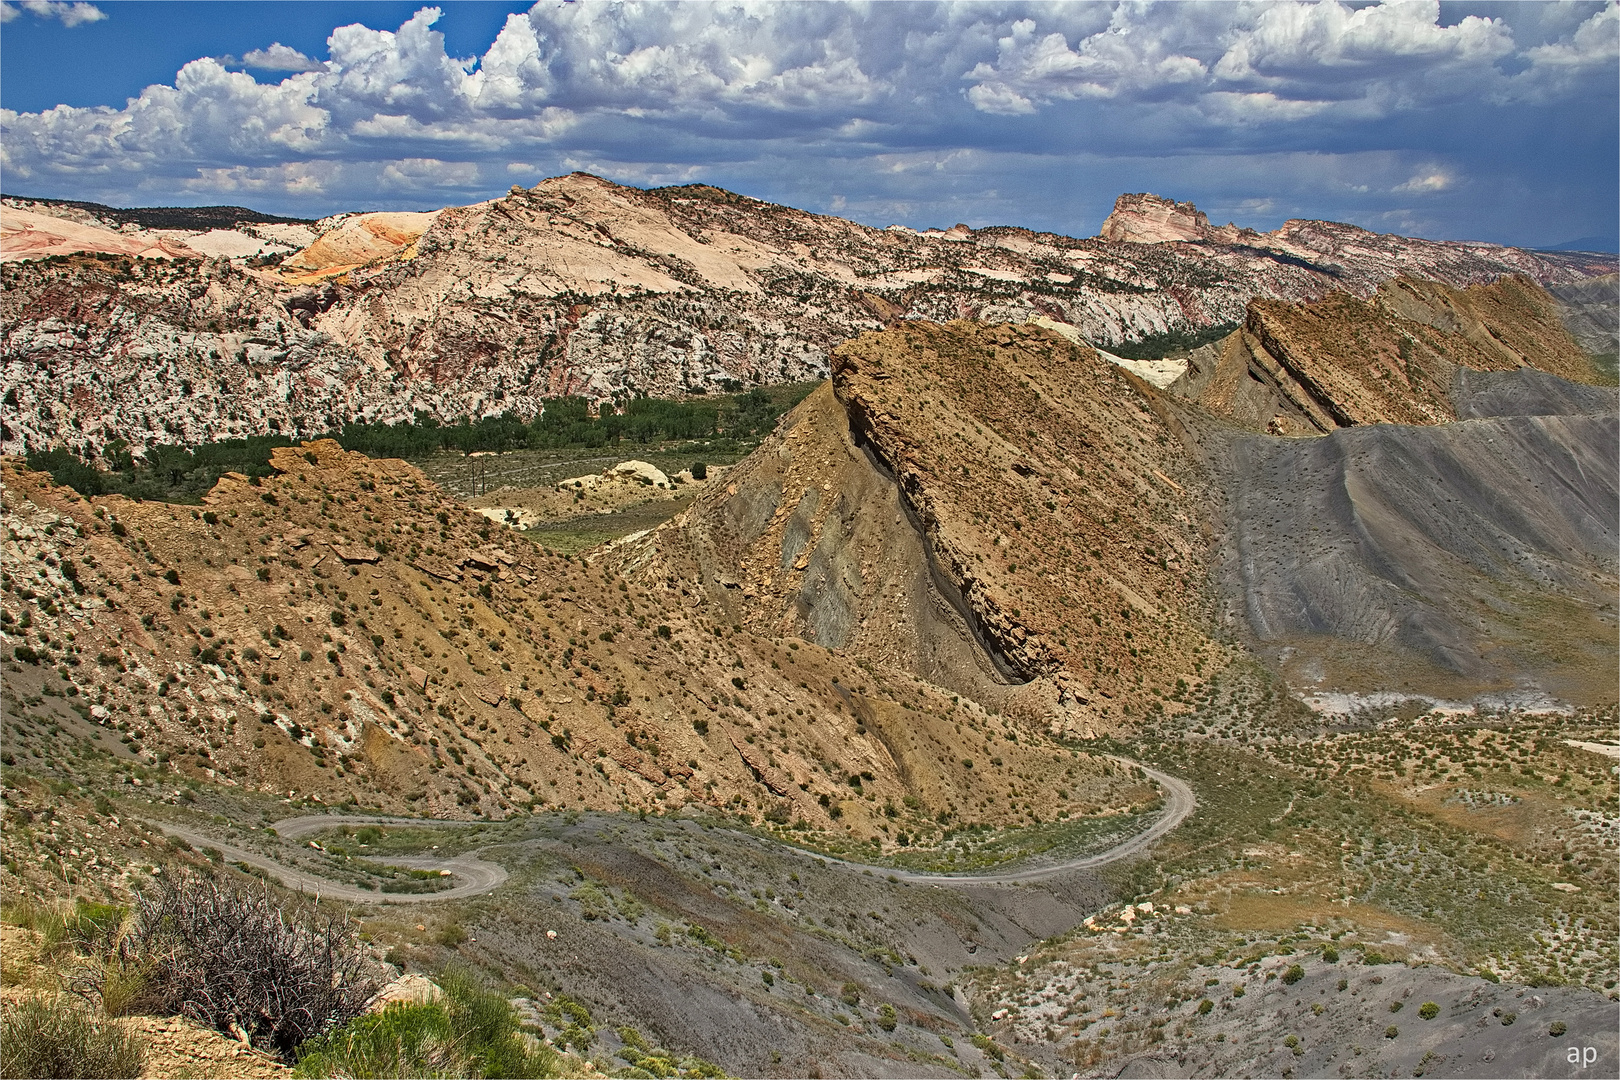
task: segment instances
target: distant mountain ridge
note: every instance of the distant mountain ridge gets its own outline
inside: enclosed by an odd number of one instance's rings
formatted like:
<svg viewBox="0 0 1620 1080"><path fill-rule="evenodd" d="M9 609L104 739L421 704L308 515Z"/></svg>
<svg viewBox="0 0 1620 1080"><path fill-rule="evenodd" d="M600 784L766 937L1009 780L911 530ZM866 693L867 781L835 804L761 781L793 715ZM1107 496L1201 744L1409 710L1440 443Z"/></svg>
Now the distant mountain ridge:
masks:
<svg viewBox="0 0 1620 1080"><path fill-rule="evenodd" d="M1121 196L1104 238L1073 238L1012 227L880 230L699 185L641 190L576 172L482 203L425 214L345 214L309 224L240 222L227 229L151 234L154 248L177 241L206 258L140 259L127 266L72 255L74 242L9 225L25 208L0 206L0 253L5 259L0 389L18 401L0 433L0 447L195 441L273 432L310 434L349 421L536 413L559 394L610 402L825 377L832 349L859 333L908 320L1022 323L1042 318L1100 345L1184 339L1244 320L1250 299L1307 300L1339 290L1366 299L1391 277L1406 275L1463 287L1518 273L1546 287L1577 283L1615 270L1613 257L1397 238L1333 222L1291 221L1273 233L1210 226L1194 206L1145 195ZM142 241L138 226L123 225L100 241L115 256Z"/></svg>
<svg viewBox="0 0 1620 1080"><path fill-rule="evenodd" d="M273 215L239 206L157 207L120 208L94 202L21 196L0 193L0 203L20 208L34 207L78 211L90 217L120 224L133 224L149 229L204 230L218 228L229 229L240 223L255 224L315 224L318 219L301 218Z"/></svg>
<svg viewBox="0 0 1620 1080"><path fill-rule="evenodd" d="M1582 237L1540 249L1550 251L1569 251L1611 253L1620 252L1620 237L1594 235Z"/></svg>

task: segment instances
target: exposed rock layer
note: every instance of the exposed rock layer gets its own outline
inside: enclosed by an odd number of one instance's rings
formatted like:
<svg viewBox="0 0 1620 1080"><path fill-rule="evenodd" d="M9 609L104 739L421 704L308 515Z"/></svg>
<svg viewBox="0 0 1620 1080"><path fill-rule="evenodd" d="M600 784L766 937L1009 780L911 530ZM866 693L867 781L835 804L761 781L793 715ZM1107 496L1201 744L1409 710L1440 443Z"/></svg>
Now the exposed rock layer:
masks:
<svg viewBox="0 0 1620 1080"><path fill-rule="evenodd" d="M400 420L424 410L441 418L540 410L548 397L575 393L599 400L821 377L838 343L900 319L1055 320L1102 345L1238 322L1252 297L1300 300L1340 289L1367 298L1392 275L1408 274L1463 287L1520 272L1543 284L1568 284L1615 269L1609 257L1406 239L1327 222L1293 221L1266 235L1216 229L1175 245L1079 239L1018 229L882 230L752 200L703 185L642 191L574 173L487 203L439 211L428 228L383 226L400 215L345 215L322 222L323 236L286 260L284 275L258 267L305 224L243 223L232 243L224 230L188 235L185 242L220 257L156 268L84 256L5 264L0 391L17 395L0 442L9 452L30 445L203 440L273 431L311 433L351 419ZM30 203L33 212L72 210Z"/></svg>
<svg viewBox="0 0 1620 1080"><path fill-rule="evenodd" d="M1539 370L1579 384L1600 381L1604 376L1565 327L1560 303L1528 279L1514 276L1460 290L1439 283L1402 277L1384 283L1369 300L1339 292L1309 304L1258 299L1250 303L1243 327L1225 340L1190 357L1188 372L1170 387L1172 393L1195 400L1215 413L1249 427L1282 435L1318 434L1359 423L1433 424L1459 418L1451 393L1454 380L1463 372Z"/></svg>
<svg viewBox="0 0 1620 1080"><path fill-rule="evenodd" d="M838 349L831 388L810 397L756 453L676 521L646 538L624 559L647 579L699 570L713 598L765 633L789 633L900 667L1038 724L1093 734L1176 704L1160 701L1221 671L1236 655L1207 636L1212 625L1199 509L1208 499L1199 469L1176 435L1177 422L1151 388L1086 348L1044 329L954 322L944 326L915 323L864 336Z"/></svg>

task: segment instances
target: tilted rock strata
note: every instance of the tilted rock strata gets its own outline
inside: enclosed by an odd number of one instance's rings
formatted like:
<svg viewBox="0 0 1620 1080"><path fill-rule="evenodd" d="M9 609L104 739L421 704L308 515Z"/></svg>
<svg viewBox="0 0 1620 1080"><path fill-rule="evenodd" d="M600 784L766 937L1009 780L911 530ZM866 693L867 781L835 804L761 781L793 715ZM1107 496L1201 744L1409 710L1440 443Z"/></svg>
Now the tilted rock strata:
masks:
<svg viewBox="0 0 1620 1080"><path fill-rule="evenodd" d="M63 442L200 440L273 431L313 433L350 419L396 421L423 410L441 418L539 411L548 397L576 393L601 401L821 377L838 343L901 319L1057 320L1102 345L1238 322L1251 298L1303 299L1340 289L1367 298L1387 278L1404 273L1462 286L1521 272L1542 283L1567 283L1614 270L1608 257L1405 239L1333 223L1295 221L1268 235L1215 231L1207 238L1161 245L1074 238L1019 229L883 230L781 207L700 185L644 191L573 173L480 205L440 210L422 233L412 215L345 215L323 222L324 235L285 262L285 274L186 259L161 275L90 258L6 263L1 391L17 395L1 445L8 451ZM242 225L263 251L272 231L307 229L304 225ZM82 308L63 293L90 296ZM212 251L229 248L210 232Z"/></svg>
<svg viewBox="0 0 1620 1080"><path fill-rule="evenodd" d="M1517 276L1459 290L1431 281L1401 278L1384 283L1370 300L1339 292L1309 304L1258 299L1251 302L1243 327L1217 346L1197 351L1190 359L1189 372L1170 389L1233 421L1277 435L1315 434L1366 423L1436 424L1458 419L1451 392L1460 371L1540 370L1573 382L1590 383L1601 376L1563 324L1558 303L1535 283Z"/></svg>
<svg viewBox="0 0 1620 1080"><path fill-rule="evenodd" d="M750 459L731 471L724 489L706 493L680 518L626 549L620 557L631 572L650 578L698 569L713 596L763 632L788 633L919 672L924 678L1010 712L1030 724L1095 734L1175 704L1167 699L1227 666L1235 654L1208 638L1213 619L1200 521L1204 482L1156 393L1092 351L1041 328L957 323L909 323L847 343L837 353L832 388L812 394Z"/></svg>

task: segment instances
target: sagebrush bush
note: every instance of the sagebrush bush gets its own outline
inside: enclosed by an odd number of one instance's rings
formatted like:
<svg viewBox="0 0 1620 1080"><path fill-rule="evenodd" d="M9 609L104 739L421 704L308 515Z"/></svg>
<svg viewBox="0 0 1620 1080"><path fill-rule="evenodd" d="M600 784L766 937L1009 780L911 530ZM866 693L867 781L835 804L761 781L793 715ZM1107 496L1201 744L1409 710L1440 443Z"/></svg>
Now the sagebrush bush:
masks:
<svg viewBox="0 0 1620 1080"><path fill-rule="evenodd" d="M187 1017L207 1027L247 1039L252 1045L291 1061L300 1043L359 1015L380 984L382 969L368 954L348 921L300 904L286 904L265 886L241 890L200 875L178 874L138 898L135 913L98 986L105 1001L117 978L138 982L138 992L127 992L122 1006Z"/></svg>
<svg viewBox="0 0 1620 1080"><path fill-rule="evenodd" d="M497 994L479 987L463 973L453 972L442 978L443 999L429 1003L394 1003L377 1012L357 1018L341 1028L303 1044L294 1077L362 1077L369 1078L446 1077L489 1078L560 1076L561 1059L555 1051L522 1035L510 1004Z"/></svg>
<svg viewBox="0 0 1620 1080"><path fill-rule="evenodd" d="M32 995L0 1008L0 1076L11 1078L138 1078L144 1069L145 1041L115 1022L98 1019L80 1002L64 995Z"/></svg>

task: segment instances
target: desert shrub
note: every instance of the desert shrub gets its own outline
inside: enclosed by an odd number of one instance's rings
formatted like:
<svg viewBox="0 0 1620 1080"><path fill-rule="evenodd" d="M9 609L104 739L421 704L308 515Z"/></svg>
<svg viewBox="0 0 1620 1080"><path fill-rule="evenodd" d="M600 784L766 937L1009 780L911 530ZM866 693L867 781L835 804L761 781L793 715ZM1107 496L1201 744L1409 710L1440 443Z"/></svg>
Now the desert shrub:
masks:
<svg viewBox="0 0 1620 1080"><path fill-rule="evenodd" d="M395 1003L303 1044L294 1077L548 1077L560 1075L562 1063L555 1051L525 1037L507 1000L481 987L463 972L453 971L442 977L443 999L429 1003Z"/></svg>
<svg viewBox="0 0 1620 1080"><path fill-rule="evenodd" d="M1282 981L1288 985L1292 985L1303 979L1305 972L1302 966L1298 964L1294 964L1289 966L1282 976Z"/></svg>
<svg viewBox="0 0 1620 1080"><path fill-rule="evenodd" d="M543 1014L548 1020L561 1029L556 1040L558 1044L565 1047L572 1046L581 1051L587 1050L595 1040L595 1030L589 1011L581 1004L563 994L557 994L543 1010Z"/></svg>
<svg viewBox="0 0 1620 1080"><path fill-rule="evenodd" d="M7 1077L46 1078L133 1078L143 1075L145 1041L116 1023L96 1018L81 1002L61 995L32 995L0 1008L0 1075Z"/></svg>
<svg viewBox="0 0 1620 1080"><path fill-rule="evenodd" d="M1549 1035L1553 1037L1558 1037L1564 1035L1567 1030L1567 1025L1562 1021L1554 1021L1549 1027Z"/></svg>
<svg viewBox="0 0 1620 1080"><path fill-rule="evenodd" d="M1214 1002L1210 999L1205 998L1200 1001L1197 1007L1197 1011L1198 1015L1207 1015L1214 1009Z"/></svg>
<svg viewBox="0 0 1620 1080"><path fill-rule="evenodd" d="M263 886L240 890L200 875L177 875L138 897L135 915L108 971L139 971L143 981L140 1006L161 1014L185 1016L205 1026L249 1040L253 1046L291 1060L298 1044L358 1015L378 987L380 968L365 951L347 920L323 914L309 906L287 904Z"/></svg>
<svg viewBox="0 0 1620 1080"><path fill-rule="evenodd" d="M1424 1002L1419 1009L1419 1016L1425 1020L1432 1020L1439 1014L1440 1008L1436 1002Z"/></svg>
<svg viewBox="0 0 1620 1080"><path fill-rule="evenodd" d="M893 1032L897 1025L897 1012L891 1003L883 1003L879 1009L880 1016L878 1022L879 1027L886 1032Z"/></svg>

